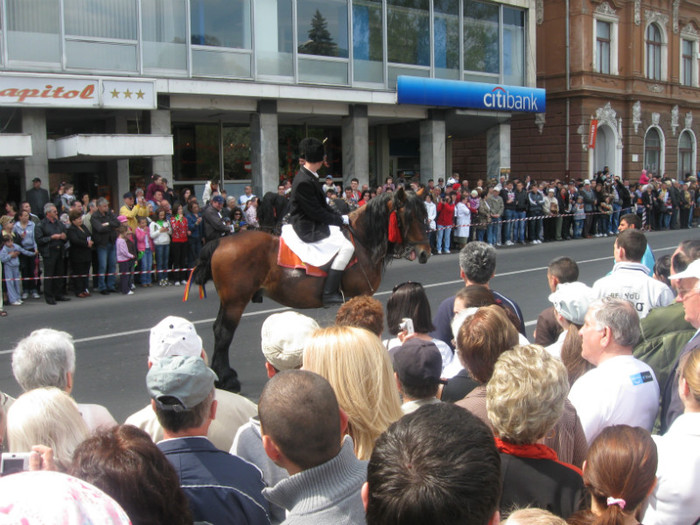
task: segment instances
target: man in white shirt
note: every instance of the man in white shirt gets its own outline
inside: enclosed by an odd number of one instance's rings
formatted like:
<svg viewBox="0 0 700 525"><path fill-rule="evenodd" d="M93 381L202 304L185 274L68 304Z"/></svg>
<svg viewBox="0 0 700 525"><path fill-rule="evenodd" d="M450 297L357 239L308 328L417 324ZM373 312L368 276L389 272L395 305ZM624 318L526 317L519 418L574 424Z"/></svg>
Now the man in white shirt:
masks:
<svg viewBox="0 0 700 525"><path fill-rule="evenodd" d="M619 234L614 245L614 251L615 265L611 273L597 280L592 287L597 298L614 297L626 300L633 304L640 318L646 317L652 308L670 305L675 299L672 291L667 285L650 277L646 266L641 262L648 244L643 233L635 229L626 229Z"/></svg>
<svg viewBox="0 0 700 525"><path fill-rule="evenodd" d="M649 366L633 357L632 351L640 336L639 316L631 303L622 299L610 297L594 302L590 305L580 332L582 339L582 357L597 367L585 374L574 383L569 394L569 399L576 408L589 445L604 427L619 424L644 427L651 432L658 408L659 387L653 371Z"/></svg>
<svg viewBox="0 0 700 525"><path fill-rule="evenodd" d="M250 200L256 196L252 193L252 188L250 185L246 185L244 189L244 194L239 197L239 206L244 207L246 203Z"/></svg>

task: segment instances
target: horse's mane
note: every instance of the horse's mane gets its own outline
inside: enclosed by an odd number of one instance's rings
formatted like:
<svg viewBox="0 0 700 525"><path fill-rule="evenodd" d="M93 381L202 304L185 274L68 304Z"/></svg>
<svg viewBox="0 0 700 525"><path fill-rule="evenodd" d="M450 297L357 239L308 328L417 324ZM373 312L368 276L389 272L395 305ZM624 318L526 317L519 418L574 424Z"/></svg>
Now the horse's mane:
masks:
<svg viewBox="0 0 700 525"><path fill-rule="evenodd" d="M353 212L350 217L357 217L354 229L354 233L360 242L368 251L373 265L382 262L385 267L395 256L400 253L405 244L395 244L388 241L389 218L390 214L388 203L393 200L392 209L404 208L404 216L401 231L404 240L407 235L407 225L416 220L424 224L427 216L423 200L412 191L404 192L405 200L398 191L391 193L383 193L368 201L366 205Z"/></svg>

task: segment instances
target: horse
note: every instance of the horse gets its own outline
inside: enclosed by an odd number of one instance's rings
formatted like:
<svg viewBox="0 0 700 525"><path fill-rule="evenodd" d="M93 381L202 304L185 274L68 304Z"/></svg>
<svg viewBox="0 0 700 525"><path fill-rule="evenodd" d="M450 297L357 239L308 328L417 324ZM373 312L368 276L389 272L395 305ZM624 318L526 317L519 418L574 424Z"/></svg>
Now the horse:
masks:
<svg viewBox="0 0 700 525"><path fill-rule="evenodd" d="M229 365L229 347L246 305L251 301L261 302L264 295L283 305L297 309L319 308L323 306L321 299L325 278L308 276L304 270L281 267L277 261L280 239L272 234L259 231L244 231L211 241L204 246L189 280L202 286L212 278L220 299L220 308L214 324L215 346L211 366L218 376L217 387L236 392L241 391L237 373ZM423 199L414 193L401 189L393 193L381 194L350 214L348 230L355 247L355 263L345 269L340 288L346 298L362 295L372 295L379 287L384 270L391 259L403 257L425 264L431 254L426 225L426 212ZM395 211L394 234L397 226L401 236L392 236L393 243L389 240L390 216Z"/></svg>

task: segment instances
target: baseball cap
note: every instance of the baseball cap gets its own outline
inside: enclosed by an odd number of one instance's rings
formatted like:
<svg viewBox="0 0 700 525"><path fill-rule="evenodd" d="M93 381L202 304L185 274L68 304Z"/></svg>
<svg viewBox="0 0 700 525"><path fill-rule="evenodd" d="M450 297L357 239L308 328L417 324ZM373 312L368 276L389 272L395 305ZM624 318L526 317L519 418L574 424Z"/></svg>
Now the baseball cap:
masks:
<svg viewBox="0 0 700 525"><path fill-rule="evenodd" d="M36 177L32 179L32 182L41 182L41 179L38 177Z"/></svg>
<svg viewBox="0 0 700 525"><path fill-rule="evenodd" d="M214 202L221 203L223 204L225 202L224 198L220 195L216 195L211 199L213 203Z"/></svg>
<svg viewBox="0 0 700 525"><path fill-rule="evenodd" d="M670 276L669 279L673 280L689 278L700 278L700 258L687 265L689 266L682 272Z"/></svg>
<svg viewBox="0 0 700 525"><path fill-rule="evenodd" d="M131 192L127 192L123 194L123 197L124 199L131 198L133 199L134 198L134 194Z"/></svg>
<svg viewBox="0 0 700 525"><path fill-rule="evenodd" d="M589 179L585 179L583 182L584 185L588 184L592 184L591 183Z"/></svg>
<svg viewBox="0 0 700 525"><path fill-rule="evenodd" d="M214 387L214 383L218 379L216 375L205 363L200 357L184 356L176 356L172 357L166 357L153 364L148 373L146 379L149 395L153 398L160 409L178 412L192 409L205 400ZM165 398L174 398L174 402L165 402Z"/></svg>
<svg viewBox="0 0 700 525"><path fill-rule="evenodd" d="M553 188L549 188L548 191L548 193L555 193L555 189Z"/></svg>
<svg viewBox="0 0 700 525"><path fill-rule="evenodd" d="M553 305L556 311L563 317L569 321L577 325L584 325L585 316L591 302L595 299L593 290L588 286L581 282L572 282L570 283L563 283L558 285L556 291L549 295L548 299Z"/></svg>
<svg viewBox="0 0 700 525"><path fill-rule="evenodd" d="M311 318L293 311L288 311L270 315L264 322L261 329L261 347L266 360L278 371L297 368L302 365L302 360L304 347L313 332L320 328L317 322Z"/></svg>
<svg viewBox="0 0 700 525"><path fill-rule="evenodd" d="M326 180L331 179L333 179L332 174L331 176L330 174L326 176Z"/></svg>
<svg viewBox="0 0 700 525"><path fill-rule="evenodd" d="M123 215L119 215L117 218L118 221L123 224L123 223L127 223L128 221L127 217Z"/></svg>
<svg viewBox="0 0 700 525"><path fill-rule="evenodd" d="M393 354L394 369L403 385L418 387L429 384L446 383L441 379L442 367L442 357L436 345L431 341L412 338L405 341Z"/></svg>
<svg viewBox="0 0 700 525"><path fill-rule="evenodd" d="M149 360L154 363L165 357L176 356L187 356L200 357L203 347L201 338L199 337L193 324L184 318L173 316L168 316L151 329L149 343Z"/></svg>

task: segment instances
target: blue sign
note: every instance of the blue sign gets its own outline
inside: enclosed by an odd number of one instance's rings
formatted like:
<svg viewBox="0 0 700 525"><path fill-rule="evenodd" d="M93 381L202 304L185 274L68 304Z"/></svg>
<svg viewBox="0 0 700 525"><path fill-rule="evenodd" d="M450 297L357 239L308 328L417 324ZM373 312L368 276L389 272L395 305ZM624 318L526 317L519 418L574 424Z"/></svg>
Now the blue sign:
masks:
<svg viewBox="0 0 700 525"><path fill-rule="evenodd" d="M539 88L494 84L404 76L398 76L397 81L398 104L412 104L493 110L511 112L523 112L544 113L546 108L546 90Z"/></svg>

